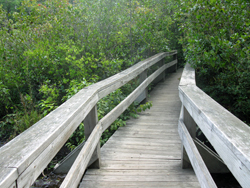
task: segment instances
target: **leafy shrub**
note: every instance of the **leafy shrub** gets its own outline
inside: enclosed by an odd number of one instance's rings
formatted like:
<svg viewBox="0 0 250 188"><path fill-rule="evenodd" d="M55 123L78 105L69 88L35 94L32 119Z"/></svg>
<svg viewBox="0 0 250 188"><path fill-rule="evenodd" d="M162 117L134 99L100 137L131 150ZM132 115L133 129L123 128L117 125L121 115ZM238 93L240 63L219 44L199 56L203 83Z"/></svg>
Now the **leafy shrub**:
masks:
<svg viewBox="0 0 250 188"><path fill-rule="evenodd" d="M191 1L181 0L182 5L181 9L182 11L176 14L183 20L181 28L185 36L181 39L181 41L184 47L186 61L192 65L196 70L198 74L197 76L200 82L198 82L204 91L206 92L237 116L244 121L250 123L249 115L250 113L250 81L250 45L250 11L249 2L243 0L209 1Z"/></svg>

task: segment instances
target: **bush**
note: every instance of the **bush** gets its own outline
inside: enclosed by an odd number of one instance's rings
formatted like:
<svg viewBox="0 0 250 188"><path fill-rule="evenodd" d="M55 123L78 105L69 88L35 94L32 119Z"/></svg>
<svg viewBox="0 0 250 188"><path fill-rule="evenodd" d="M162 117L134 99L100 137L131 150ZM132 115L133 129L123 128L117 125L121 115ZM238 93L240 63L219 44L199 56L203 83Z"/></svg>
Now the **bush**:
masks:
<svg viewBox="0 0 250 188"><path fill-rule="evenodd" d="M180 27L184 35L181 41L184 47L184 50L186 61L192 65L196 70L199 82L202 89L210 95L221 104L241 119L246 122L250 123L249 115L250 113L250 56L250 7L248 1L240 0L203 1L199 0L191 1L182 0L181 12L176 14L183 20L181 27Z"/></svg>

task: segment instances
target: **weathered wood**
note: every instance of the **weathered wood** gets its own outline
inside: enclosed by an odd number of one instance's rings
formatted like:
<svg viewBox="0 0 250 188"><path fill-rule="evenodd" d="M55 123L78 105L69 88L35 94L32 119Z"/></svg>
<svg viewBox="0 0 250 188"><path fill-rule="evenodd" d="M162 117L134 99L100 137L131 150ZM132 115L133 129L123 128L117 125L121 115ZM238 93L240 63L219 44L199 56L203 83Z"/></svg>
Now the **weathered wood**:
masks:
<svg viewBox="0 0 250 188"><path fill-rule="evenodd" d="M15 181L9 188L17 188L17 185Z"/></svg>
<svg viewBox="0 0 250 188"><path fill-rule="evenodd" d="M147 188L153 188L151 187L157 188L164 188L168 187L175 188L200 188L200 185L195 182L187 182L184 184L181 182L162 182L164 181L157 182L153 182L135 181L129 181L123 182L125 181L115 182L109 181L101 182L101 183L97 181L83 181L81 185L80 184L80 188L108 188L106 187L113 188L129 188L127 187L136 188L140 187Z"/></svg>
<svg viewBox="0 0 250 188"><path fill-rule="evenodd" d="M139 85L132 93L128 96L118 105L113 109L101 120L103 125L103 130L105 130L121 115L132 103L151 82L166 69L174 63L172 62L169 63L164 65L152 74Z"/></svg>
<svg viewBox="0 0 250 188"><path fill-rule="evenodd" d="M84 120L84 129L85 139L86 141L89 137L94 128L98 122L97 106L95 105L91 111L89 113ZM94 161L91 162L93 163L88 165L91 165L90 168L99 168L100 166L100 143L99 141L91 159L98 159Z"/></svg>
<svg viewBox="0 0 250 188"><path fill-rule="evenodd" d="M147 98L148 93L148 89L147 88L136 98L135 102L136 102L140 103ZM147 70L146 70L140 74L139 78L140 84L147 78Z"/></svg>
<svg viewBox="0 0 250 188"><path fill-rule="evenodd" d="M155 151L169 151L169 150L173 151L175 150L180 151L181 147L181 144L164 145L152 146L145 145L141 145L137 144L139 145L127 144L122 144L118 145L114 143L109 143L109 144L102 147L102 150L107 149L122 148L126 149L130 149L135 150L135 149L140 150L149 150L154 152ZM119 132L118 130L117 132Z"/></svg>
<svg viewBox="0 0 250 188"><path fill-rule="evenodd" d="M200 89L195 85L194 78L194 70L188 72L189 67L186 71L185 75L190 75L185 78L182 83L179 87L179 95L182 102L185 107L194 120L200 128L206 137L213 146L221 158L238 181L242 187L249 187L250 183L250 139L249 141L250 133L250 129L245 123L241 121L207 95Z"/></svg>
<svg viewBox="0 0 250 188"><path fill-rule="evenodd" d="M178 129L182 142L189 157L191 163L198 179L202 188L215 188L217 187L213 180L211 176L196 147L190 134L186 127L182 121L183 120L179 120Z"/></svg>
<svg viewBox="0 0 250 188"><path fill-rule="evenodd" d="M6 188L8 187L12 187L13 183L14 185L16 184L15 180L17 179L18 175L17 169L15 168L9 168L2 166L0 166L0 175L1 173L0 180L0 187Z"/></svg>
<svg viewBox="0 0 250 188"><path fill-rule="evenodd" d="M103 118L102 118L98 124L102 126L102 131L104 131L120 116L141 93L151 82L167 68L173 64L173 62L168 63L170 64L165 64L146 79L128 96L118 105L113 109ZM80 181L80 178L83 174L87 165L83 164L81 164L82 168L78 168L81 159L80 155L74 163L71 170L69 172L62 184L61 187L66 187L70 185L72 187L76 187ZM89 154L83 152L89 152L89 150L84 150L85 146L84 146L80 154L85 156ZM156 157L161 158L161 155ZM173 156L168 156L169 159Z"/></svg>
<svg viewBox="0 0 250 188"><path fill-rule="evenodd" d="M88 180L101 181L117 181L115 182L124 181L144 181L146 182L159 181L157 182L161 181L176 182L176 181L181 182L191 181L191 182L196 180L196 177L194 176L180 175L179 173L178 175L174 174L169 175L167 174L162 174L160 175L153 175L145 177L144 175L140 176L141 175L125 175L122 179L119 175L117 176L113 175L109 176L99 175L90 175L86 176L85 180L88 181Z"/></svg>
<svg viewBox="0 0 250 188"><path fill-rule="evenodd" d="M158 54L135 65L128 69L101 82L95 84L83 89L70 99L27 130L5 145L0 148L0 166L16 168L19 176L20 176L17 181L21 185L29 186L43 170L78 126L83 120L89 112L95 105L99 99L105 96L116 89L120 87L163 58L174 54L178 52L171 52L169 53L164 53ZM6 174L1 174L0 176L7 177L13 177ZM0 179L2 181L10 181L6 179ZM0 182L0 184L5 184L5 182Z"/></svg>
<svg viewBox="0 0 250 188"><path fill-rule="evenodd" d="M55 165L53 172L53 173L58 174L67 174L74 162L81 150L85 143L85 141L80 144L72 151L61 161Z"/></svg>
<svg viewBox="0 0 250 188"><path fill-rule="evenodd" d="M101 98L105 96L115 90L119 88L125 84L129 81L133 79L147 69L162 59L167 56L170 56L175 54L178 52L172 52L168 53L162 53L158 54L140 62L133 66L113 76L102 81L97 83L99 87L98 92L99 98ZM177 61L173 61L169 63L168 62L169 67L175 64L176 62Z"/></svg>
<svg viewBox="0 0 250 188"><path fill-rule="evenodd" d="M184 68L181 78L179 86L180 84L180 86L189 85L196 85L195 76L195 70L192 68L191 68L190 64L186 64L185 68Z"/></svg>
<svg viewBox="0 0 250 188"><path fill-rule="evenodd" d="M195 139L193 140L200 154L210 173L231 173L225 164L217 154L200 141L197 139Z"/></svg>
<svg viewBox="0 0 250 188"><path fill-rule="evenodd" d="M157 176L165 174L165 175L169 174L170 175L190 175L190 174L194 175L194 171L190 169L188 170L184 170L180 171L179 169L171 170L167 170L151 169L144 170L140 169L128 170L115 170L101 169L97 171L95 170L89 169L86 173L86 175L104 175L102 176L109 175L115 175L113 176L122 175L130 175L151 176Z"/></svg>
<svg viewBox="0 0 250 188"><path fill-rule="evenodd" d="M153 150L148 150L141 148L142 149L137 148L133 149L134 148L120 148L116 147L112 148L109 148L105 147L107 148L102 148L102 152L105 153L109 153L109 154L113 153L117 153L119 156L119 153L132 154L134 154L133 153L142 155L145 154L149 154L149 155L153 154L165 156L170 155L168 154L174 155L178 154L179 157L180 152L179 148L173 148L165 147L167 148L162 147L161 150L157 150L151 149Z"/></svg>
<svg viewBox="0 0 250 188"><path fill-rule="evenodd" d="M156 77L152 83L152 84L156 84L163 81L164 83L165 79L165 71L163 71L160 75ZM156 64L156 65L158 68L164 65L164 59L163 59Z"/></svg>
<svg viewBox="0 0 250 188"><path fill-rule="evenodd" d="M177 110L168 114L169 118L163 118L160 116L167 116L161 113L154 113L154 116L150 117L146 115L142 115L137 119L131 119L125 127L120 127L106 143L101 149L101 154L102 158L101 169L89 170L84 175L82 183L79 187L161 187L200 187L194 172L190 169L184 170L180 168L181 161L180 149L181 143L179 139L176 135L177 129L178 116L180 109L180 103L178 98L176 98L175 104L179 106L179 111ZM161 111L168 105L167 103L157 108ZM178 90L173 90L173 93L178 94ZM174 114L174 118L170 117L172 113ZM178 80L176 79L176 87L178 84ZM144 113L150 112L153 108ZM168 100L167 93L165 99Z"/></svg>
<svg viewBox="0 0 250 188"><path fill-rule="evenodd" d="M250 184L250 150L249 152L250 144L249 138L250 136L250 128L245 124L209 97L201 90L195 86L183 87L183 85L180 89L180 95L182 95L183 103L191 114L197 124L230 170L241 185L243 187L248 187Z"/></svg>
<svg viewBox="0 0 250 188"><path fill-rule="evenodd" d="M96 147L99 142L102 132L102 127L100 121L95 127L85 144L71 168L60 187L60 188L69 187L77 187L87 166L93 154Z"/></svg>
<svg viewBox="0 0 250 188"><path fill-rule="evenodd" d="M112 160L107 159L102 161L101 169L112 170L156 170L165 170L169 172L170 173L173 171L177 171L182 172L188 170L190 169L188 169L180 170L180 161L178 160L163 160L147 159L127 160Z"/></svg>
<svg viewBox="0 0 250 188"><path fill-rule="evenodd" d="M182 107L181 112L183 121L191 137L194 138L196 137L196 124L193 119L188 112L184 106L182 104ZM182 148L182 168L191 168L191 164L188 158L187 159L187 154L185 148Z"/></svg>
<svg viewBox="0 0 250 188"><path fill-rule="evenodd" d="M82 120L82 115L85 117L87 115L88 109L92 109L94 105L97 101L97 97L93 97L89 103L81 113L77 114L77 116L72 119L72 121L68 123L68 125L65 129L61 131L61 135L60 135L53 141L51 143L44 151L40 153L40 154L27 168L22 174L20 174L17 180L17 185L20 187L29 187L36 179L40 174L41 172L48 164L64 144L64 141L67 140L78 126L83 119Z"/></svg>

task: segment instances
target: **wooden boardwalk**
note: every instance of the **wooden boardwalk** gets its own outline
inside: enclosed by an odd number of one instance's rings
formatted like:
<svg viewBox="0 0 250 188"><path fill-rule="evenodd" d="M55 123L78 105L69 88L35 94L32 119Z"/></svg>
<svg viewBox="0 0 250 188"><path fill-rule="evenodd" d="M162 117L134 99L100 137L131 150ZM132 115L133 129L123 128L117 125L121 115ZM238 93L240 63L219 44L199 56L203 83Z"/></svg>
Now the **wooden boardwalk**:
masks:
<svg viewBox="0 0 250 188"><path fill-rule="evenodd" d="M149 100L153 102L153 107L145 112L141 113L138 119L133 119L128 121L126 127L120 127L101 149L101 169L88 169L79 188L106 187L108 188L113 187L141 187L145 188L152 187L190 188L193 187L198 188L200 186L196 177L192 169L181 169L181 142L178 134L177 127L181 104L178 94L178 86L182 71L180 68L177 72L169 75L164 82L159 83L150 94Z"/></svg>

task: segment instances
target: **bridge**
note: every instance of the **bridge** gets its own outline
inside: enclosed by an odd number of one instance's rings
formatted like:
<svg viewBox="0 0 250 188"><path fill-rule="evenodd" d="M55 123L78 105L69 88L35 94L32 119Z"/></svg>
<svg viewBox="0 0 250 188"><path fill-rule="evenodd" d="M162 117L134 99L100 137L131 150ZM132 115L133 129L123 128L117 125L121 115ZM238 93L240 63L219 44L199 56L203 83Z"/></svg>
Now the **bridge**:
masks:
<svg viewBox="0 0 250 188"><path fill-rule="evenodd" d="M243 188L247 188L250 184L250 128L245 124L217 103L196 86L195 79L195 71L187 64L184 70L177 68L177 51L158 54L138 63L131 67L107 79L87 87L83 89L70 99L27 130L5 145L0 150L0 188L30 187L83 120L84 124L86 143L66 158L75 161L71 163L66 160L56 170L67 170L67 175L60 187L65 188L82 187L174 187L178 188L205 187L217 187L210 173L220 173L231 172ZM140 113L139 118L129 120L126 126L120 127L101 149L99 141L102 133L135 101L141 102L147 98L147 87L153 82L158 84L150 94L153 107L145 112ZM96 105L99 100L136 77L140 80L140 85L126 98L98 122ZM198 130L202 131L217 152L214 152L195 137ZM152 67L157 67L156 71L149 75L148 70ZM64 167L68 165L70 169Z"/></svg>

